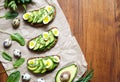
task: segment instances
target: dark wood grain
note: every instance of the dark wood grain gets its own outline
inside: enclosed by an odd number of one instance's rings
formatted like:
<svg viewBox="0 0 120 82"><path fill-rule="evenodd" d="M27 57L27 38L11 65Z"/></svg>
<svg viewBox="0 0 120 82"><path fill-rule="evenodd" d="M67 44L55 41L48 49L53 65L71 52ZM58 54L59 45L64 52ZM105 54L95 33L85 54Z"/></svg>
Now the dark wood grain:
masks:
<svg viewBox="0 0 120 82"><path fill-rule="evenodd" d="M88 63L88 67L89 67L91 62L92 62L92 65L95 71L94 77L91 82L120 82L120 0L58 0L69 23L72 31L81 47L82 50L85 56ZM1 76L0 74L0 82L6 82L6 74L2 74ZM0 65L0 70L3 70L2 65Z"/></svg>

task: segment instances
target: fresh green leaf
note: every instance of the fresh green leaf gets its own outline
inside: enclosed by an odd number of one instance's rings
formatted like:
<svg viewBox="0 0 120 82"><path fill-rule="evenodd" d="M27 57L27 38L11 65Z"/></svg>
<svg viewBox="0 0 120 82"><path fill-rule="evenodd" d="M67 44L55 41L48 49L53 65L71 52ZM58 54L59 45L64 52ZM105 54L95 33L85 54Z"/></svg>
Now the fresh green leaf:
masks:
<svg viewBox="0 0 120 82"><path fill-rule="evenodd" d="M8 0L5 0L4 3L4 7L7 8L8 6Z"/></svg>
<svg viewBox="0 0 120 82"><path fill-rule="evenodd" d="M15 69L16 68L17 68L21 66L25 61L25 59L23 58L19 58L21 59L16 60L13 65Z"/></svg>
<svg viewBox="0 0 120 82"><path fill-rule="evenodd" d="M18 71L16 71L12 73L8 76L7 81L8 82L19 82L20 78L20 72Z"/></svg>
<svg viewBox="0 0 120 82"><path fill-rule="evenodd" d="M12 57L7 53L4 51L2 52L2 56L5 60L12 61Z"/></svg>
<svg viewBox="0 0 120 82"><path fill-rule="evenodd" d="M26 3L29 3L33 0L25 0Z"/></svg>
<svg viewBox="0 0 120 82"><path fill-rule="evenodd" d="M25 0L19 0L24 4L25 2Z"/></svg>
<svg viewBox="0 0 120 82"><path fill-rule="evenodd" d="M25 39L18 33L14 33L10 35L10 36L12 40L17 42L22 46L26 45L25 44Z"/></svg>
<svg viewBox="0 0 120 82"><path fill-rule="evenodd" d="M8 4L8 8L9 7L15 11L17 9L17 5L15 1L12 1Z"/></svg>
<svg viewBox="0 0 120 82"><path fill-rule="evenodd" d="M18 15L18 13L16 12L7 12L7 14L6 12L4 16L0 16L0 18L13 19L17 17Z"/></svg>
<svg viewBox="0 0 120 82"><path fill-rule="evenodd" d="M76 82L88 82L92 79L94 72L94 70L92 68L89 72L88 70L88 73L84 76L78 79Z"/></svg>

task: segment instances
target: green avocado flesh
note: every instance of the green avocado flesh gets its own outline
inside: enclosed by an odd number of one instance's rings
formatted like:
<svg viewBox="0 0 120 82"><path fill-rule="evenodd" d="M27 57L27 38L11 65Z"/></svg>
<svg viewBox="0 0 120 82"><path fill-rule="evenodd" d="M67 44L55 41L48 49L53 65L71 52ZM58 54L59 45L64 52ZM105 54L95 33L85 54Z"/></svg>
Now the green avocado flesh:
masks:
<svg viewBox="0 0 120 82"><path fill-rule="evenodd" d="M59 70L56 75L55 80L55 82L73 82L73 81L77 74L78 69L77 65L73 64L71 65L70 65ZM66 72L69 72L70 76L68 80L66 81L61 81L61 75Z"/></svg>
<svg viewBox="0 0 120 82"><path fill-rule="evenodd" d="M54 56L45 56L47 57L35 58L29 59L27 62L27 68L34 73L39 74L43 74L47 72L52 71L57 67L59 63L54 62L55 59L52 59L49 57L53 57L54 58ZM60 59L58 56L57 57Z"/></svg>
<svg viewBox="0 0 120 82"><path fill-rule="evenodd" d="M53 18L54 20L55 8L53 6L47 5L49 6L46 6L37 10L34 10L30 12L28 12L23 15L23 19L32 24L47 24L52 21ZM29 13L31 14L28 14ZM28 17L28 15L29 15L29 16ZM47 17L47 18L46 19L46 17Z"/></svg>
<svg viewBox="0 0 120 82"><path fill-rule="evenodd" d="M52 29L55 29L53 28L47 32L49 34L46 36L50 37L46 40L43 36L44 36L43 33L36 37L32 39L28 42L28 48L33 51L39 52L43 52L50 49L56 44L58 37L54 36L53 32L52 34Z"/></svg>

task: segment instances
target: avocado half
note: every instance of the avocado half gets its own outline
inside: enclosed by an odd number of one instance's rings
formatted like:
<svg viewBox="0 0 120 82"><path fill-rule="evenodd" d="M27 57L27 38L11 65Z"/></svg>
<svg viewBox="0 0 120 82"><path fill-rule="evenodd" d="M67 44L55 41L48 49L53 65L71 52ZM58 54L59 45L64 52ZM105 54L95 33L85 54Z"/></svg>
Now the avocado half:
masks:
<svg viewBox="0 0 120 82"><path fill-rule="evenodd" d="M60 69L57 73L55 78L55 82L73 82L74 78L76 77L78 70L78 68L76 64L72 64L70 65ZM61 79L62 78L64 79Z"/></svg>

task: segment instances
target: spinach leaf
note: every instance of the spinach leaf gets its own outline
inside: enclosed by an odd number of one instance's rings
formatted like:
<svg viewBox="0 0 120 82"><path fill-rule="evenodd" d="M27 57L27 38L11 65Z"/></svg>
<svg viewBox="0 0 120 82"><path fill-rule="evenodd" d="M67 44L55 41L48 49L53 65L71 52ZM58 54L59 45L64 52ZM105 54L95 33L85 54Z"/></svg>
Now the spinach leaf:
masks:
<svg viewBox="0 0 120 82"><path fill-rule="evenodd" d="M18 33L14 33L10 35L10 36L12 40L17 42L22 46L26 45L25 44L25 39Z"/></svg>
<svg viewBox="0 0 120 82"><path fill-rule="evenodd" d="M16 12L6 12L4 16L0 16L0 18L13 19L17 17L18 15L18 13Z"/></svg>
<svg viewBox="0 0 120 82"><path fill-rule="evenodd" d="M25 61L25 59L23 58L19 58L21 59L16 60L13 65L15 69L16 68L17 68L21 66Z"/></svg>
<svg viewBox="0 0 120 82"><path fill-rule="evenodd" d="M12 73L8 76L7 81L8 82L19 82L20 78L20 72L18 71L16 71Z"/></svg>
<svg viewBox="0 0 120 82"><path fill-rule="evenodd" d="M5 60L12 61L12 57L7 53L4 51L2 52L2 56Z"/></svg>

